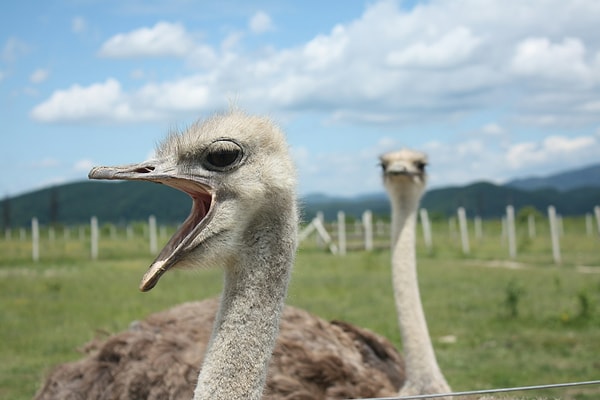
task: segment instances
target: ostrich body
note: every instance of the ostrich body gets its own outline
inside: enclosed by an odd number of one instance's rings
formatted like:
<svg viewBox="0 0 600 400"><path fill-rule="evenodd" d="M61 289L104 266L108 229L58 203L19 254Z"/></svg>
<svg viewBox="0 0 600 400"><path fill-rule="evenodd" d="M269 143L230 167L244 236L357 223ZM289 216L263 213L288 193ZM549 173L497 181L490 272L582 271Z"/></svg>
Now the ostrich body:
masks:
<svg viewBox="0 0 600 400"><path fill-rule="evenodd" d="M219 264L224 270L224 288L220 299L188 304L152 315L123 332L89 346L89 355L82 360L60 366L52 372L37 395L37 399L61 398L112 399L143 398L187 398L202 399L260 399L266 383L265 398L349 398L391 395L402 383L403 370L400 356L387 340L366 330L343 323L329 323L298 309L283 306L295 253L298 221L295 172L283 134L268 119L248 116L237 110L193 125L186 132L169 136L157 150L156 158L142 163L118 167L96 167L88 175L93 179L144 180L166 184L189 194L194 201L190 215L158 255L143 278L139 289L146 291L152 289L167 270L174 267L206 267Z"/></svg>
<svg viewBox="0 0 600 400"><path fill-rule="evenodd" d="M380 159L383 170L383 181L391 202L392 216L392 277L399 324L402 338L406 372L406 380L399 393L402 396L426 394L447 393L451 391L438 365L429 334L419 292L416 264L415 241L417 214L421 197L425 191L426 181L425 167L427 163L427 156L422 153L405 149L384 154Z"/></svg>

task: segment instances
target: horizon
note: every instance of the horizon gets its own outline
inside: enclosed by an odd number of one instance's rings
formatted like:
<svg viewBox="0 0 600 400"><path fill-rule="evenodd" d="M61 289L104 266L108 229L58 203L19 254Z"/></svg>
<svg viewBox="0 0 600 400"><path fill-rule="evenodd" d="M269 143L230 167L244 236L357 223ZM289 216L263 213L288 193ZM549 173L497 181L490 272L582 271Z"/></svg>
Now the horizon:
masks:
<svg viewBox="0 0 600 400"><path fill-rule="evenodd" d="M443 186L438 186L432 187L428 184L425 193L434 190L441 190L453 188L461 188L482 183L486 183L502 187L507 186L512 183L524 180L537 179L547 179L555 176L591 168L596 168L600 167L600 162L594 163L577 168L572 168L552 174L541 176L530 176L518 177L502 183L496 183L489 180L476 180L460 184L451 184ZM384 188L382 187L371 191L351 194L348 195L319 192L299 193L299 198L317 197L324 197L328 199L354 199L367 196L378 195L387 195ZM128 181L98 181L86 179L79 180L54 184L30 190L10 196L4 196L0 201L7 199L12 200L18 197L29 195L39 191L50 190L56 187L83 183L118 184ZM513 189L527 192L528 190L512 186Z"/></svg>
<svg viewBox="0 0 600 400"><path fill-rule="evenodd" d="M5 124L4 146L0 153L0 165L7 173L0 175L0 193L10 198L55 185L85 180L92 165L113 165L144 161L151 155L155 144L171 130L180 129L233 103L249 112L270 115L286 132L299 177L301 197L315 193L346 197L381 191L378 155L404 146L427 152L430 160L430 189L464 185L481 180L501 184L523 177L546 176L596 163L600 148L600 40L597 34L600 6L596 1L481 1L469 0L306 2L259 0L250 4L236 0L200 4L184 0L167 3L139 0L37 3L29 1L4 4L0 29L0 117Z"/></svg>

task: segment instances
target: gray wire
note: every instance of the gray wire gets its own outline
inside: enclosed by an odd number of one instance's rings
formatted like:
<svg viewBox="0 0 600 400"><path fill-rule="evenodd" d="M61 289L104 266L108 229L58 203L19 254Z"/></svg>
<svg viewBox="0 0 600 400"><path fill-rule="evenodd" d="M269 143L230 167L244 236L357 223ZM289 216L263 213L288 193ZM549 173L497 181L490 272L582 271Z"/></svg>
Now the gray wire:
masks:
<svg viewBox="0 0 600 400"><path fill-rule="evenodd" d="M536 390L571 387L589 385L596 385L600 384L600 380L592 380L594 381L589 381L565 383L540 385L507 388L489 389L457 392L433 394L421 395L416 395L396 397L372 398L364 400L402 400L425 399L430 399L442 397L449 397L473 395L489 394L511 392L517 391Z"/></svg>

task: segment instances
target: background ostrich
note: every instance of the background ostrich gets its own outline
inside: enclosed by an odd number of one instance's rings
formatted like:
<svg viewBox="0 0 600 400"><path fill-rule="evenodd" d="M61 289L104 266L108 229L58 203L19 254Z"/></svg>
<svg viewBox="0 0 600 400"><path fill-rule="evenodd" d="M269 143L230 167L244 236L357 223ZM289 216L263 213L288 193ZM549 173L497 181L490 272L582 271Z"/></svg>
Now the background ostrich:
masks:
<svg viewBox="0 0 600 400"><path fill-rule="evenodd" d="M382 155L380 159L383 170L383 181L391 202L392 216L392 273L394 292L406 366L406 381L400 391L400 395L447 393L451 390L439 368L429 334L421 302L416 268L415 235L418 207L426 185L426 172L427 156L423 153L404 149Z"/></svg>
<svg viewBox="0 0 600 400"><path fill-rule="evenodd" d="M303 311L283 305L296 246L297 215L294 171L283 135L269 120L233 111L193 125L184 133L171 135L158 149L156 158L142 163L119 167L98 167L90 171L90 178L142 180L163 183L188 193L193 199L192 211L182 226L163 248L142 279L141 290L150 290L167 270L174 267L222 266L226 275L221 299L181 305L133 324L129 330L88 346L89 355L83 360L60 366L53 371L37 395L38 399L61 398L111 399L152 398L194 398L252 399L261 397L266 378L265 398L347 398L384 396L394 394L403 382L402 358L386 339L367 331L344 323L328 323Z"/></svg>

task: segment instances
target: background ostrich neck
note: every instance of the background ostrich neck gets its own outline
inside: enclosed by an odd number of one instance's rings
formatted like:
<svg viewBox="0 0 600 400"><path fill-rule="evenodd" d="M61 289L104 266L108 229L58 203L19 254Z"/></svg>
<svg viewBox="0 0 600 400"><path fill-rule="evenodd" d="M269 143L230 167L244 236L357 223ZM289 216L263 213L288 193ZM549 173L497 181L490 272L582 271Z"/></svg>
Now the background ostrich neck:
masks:
<svg viewBox="0 0 600 400"><path fill-rule="evenodd" d="M420 298L416 266L415 241L417 214L420 197L419 193L412 193L406 194L404 191L402 196L392 195L392 273L395 298L403 344L403 351L405 355L407 382L418 381L441 373L437 364L430 339L426 322Z"/></svg>
<svg viewBox="0 0 600 400"><path fill-rule="evenodd" d="M272 206L269 213L278 215L259 216L249 224L250 229L243 234L244 248L239 251L239 264L226 268L224 287L219 311L215 321L212 336L199 377L194 399L261 399L270 359L278 334L279 322L285 299L296 247L297 220L295 208L283 210L279 206L274 214Z"/></svg>

